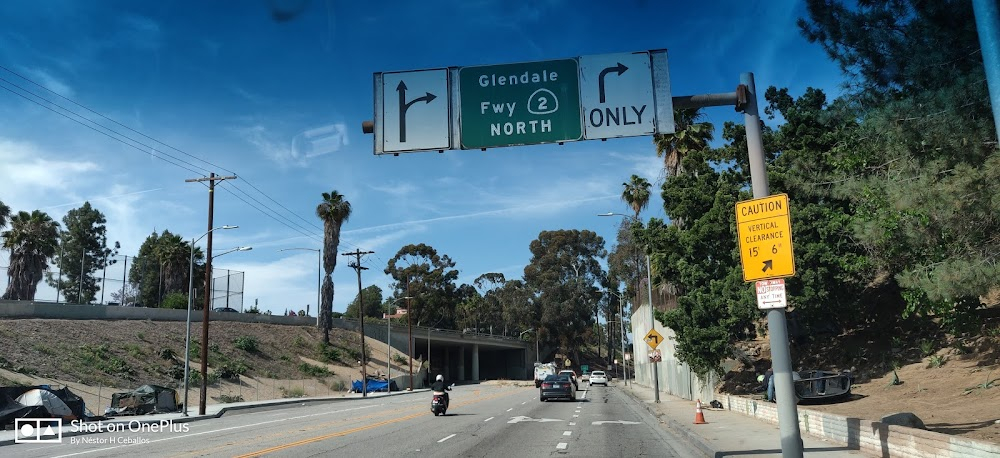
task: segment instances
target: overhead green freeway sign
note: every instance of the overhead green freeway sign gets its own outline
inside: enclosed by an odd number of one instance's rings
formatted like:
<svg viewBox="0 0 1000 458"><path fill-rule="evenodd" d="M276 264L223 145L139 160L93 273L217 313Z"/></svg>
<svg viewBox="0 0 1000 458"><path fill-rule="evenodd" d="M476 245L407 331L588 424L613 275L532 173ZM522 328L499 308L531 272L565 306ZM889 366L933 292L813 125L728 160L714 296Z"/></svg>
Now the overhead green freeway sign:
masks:
<svg viewBox="0 0 1000 458"><path fill-rule="evenodd" d="M581 139L583 135L581 117L578 62L574 58L550 61L469 67L459 69L461 145L463 149L471 149L572 141Z"/></svg>

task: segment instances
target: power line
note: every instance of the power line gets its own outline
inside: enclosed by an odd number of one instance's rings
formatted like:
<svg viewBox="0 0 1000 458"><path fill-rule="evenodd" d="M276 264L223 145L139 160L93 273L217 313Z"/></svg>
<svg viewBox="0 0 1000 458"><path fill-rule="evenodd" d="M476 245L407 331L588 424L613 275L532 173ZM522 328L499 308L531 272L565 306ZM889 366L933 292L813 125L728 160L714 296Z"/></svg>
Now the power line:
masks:
<svg viewBox="0 0 1000 458"><path fill-rule="evenodd" d="M42 85L0 64L0 68L46 91L83 109L145 138L206 164L214 168L218 168L235 175L237 174L232 171L185 152L170 145L158 140L119 122L101 113L89 108ZM8 81L8 84L17 85Z"/></svg>
<svg viewBox="0 0 1000 458"><path fill-rule="evenodd" d="M173 161L166 159L162 156L150 153L129 142L96 128L68 115L30 98L5 86L0 87L26 100L66 118L92 130L144 153L191 172L198 174L204 173ZM199 167L165 153L163 155L180 162L195 167ZM156 152L155 148L145 145L126 136L126 138L150 149ZM97 126L119 135L118 133L98 124L94 123ZM0 81L9 82L9 81L0 77ZM64 110L69 111L59 105L55 105ZM76 113L70 112L78 116ZM94 122L86 118L90 122Z"/></svg>
<svg viewBox="0 0 1000 458"><path fill-rule="evenodd" d="M178 167L197 174L205 175L210 170L176 157L119 132L109 128L23 87L0 76L0 80L60 109L127 140L127 141L91 126L13 90L7 87L1 86L6 90L27 100L110 138L145 153L150 154L130 142L139 144L159 154L151 154L153 156ZM0 68L54 95L98 116L150 140L201 162L237 175L234 171L214 164L188 153L127 126L113 119L59 94L28 78L0 64ZM322 231L322 229L295 213L244 178L243 180L256 191L279 206L288 213ZM294 228L258 207L230 192L236 197L252 208L266 215L301 234L315 238L314 234L307 234ZM277 211L254 198L248 193L237 187L238 191L242 193L282 219L291 222L291 220ZM180 164L185 164L205 171L201 172ZM174 160L166 160L163 155ZM298 223L293 223L302 228Z"/></svg>

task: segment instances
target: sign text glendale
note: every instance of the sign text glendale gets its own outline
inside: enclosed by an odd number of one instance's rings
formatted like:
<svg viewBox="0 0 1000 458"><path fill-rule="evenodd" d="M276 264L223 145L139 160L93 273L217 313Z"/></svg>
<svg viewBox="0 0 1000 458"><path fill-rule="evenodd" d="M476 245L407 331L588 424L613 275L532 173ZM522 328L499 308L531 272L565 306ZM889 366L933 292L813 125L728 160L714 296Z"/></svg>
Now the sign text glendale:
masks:
<svg viewBox="0 0 1000 458"><path fill-rule="evenodd" d="M793 276L795 272L792 245L787 194L780 194L760 199L738 202L736 206L736 215L741 259L745 281Z"/></svg>
<svg viewBox="0 0 1000 458"><path fill-rule="evenodd" d="M575 59L564 59L550 61L470 67L463 67L459 71L461 141L463 148L485 148L529 144L561 142L579 140L582 136L579 96L578 66Z"/></svg>

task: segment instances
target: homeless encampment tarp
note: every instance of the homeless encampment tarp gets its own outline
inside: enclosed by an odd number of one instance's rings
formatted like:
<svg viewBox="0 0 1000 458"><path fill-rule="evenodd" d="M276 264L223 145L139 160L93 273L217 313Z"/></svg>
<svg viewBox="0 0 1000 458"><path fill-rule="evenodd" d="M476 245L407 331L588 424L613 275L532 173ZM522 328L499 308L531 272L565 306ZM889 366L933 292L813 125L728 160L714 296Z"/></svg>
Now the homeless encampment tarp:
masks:
<svg viewBox="0 0 1000 458"><path fill-rule="evenodd" d="M0 387L0 427L14 423L14 419L21 418L41 418L85 419L89 415L82 399L67 388L53 390L48 385L36 386Z"/></svg>
<svg viewBox="0 0 1000 458"><path fill-rule="evenodd" d="M391 390L394 391L400 391L399 390L394 380L389 382L384 380L368 379L367 386L367 392L374 392L387 391L391 384ZM362 392L363 389L361 380L354 380L352 383L352 392Z"/></svg>
<svg viewBox="0 0 1000 458"><path fill-rule="evenodd" d="M112 395L111 405L105 413L110 416L117 415L140 415L156 413L178 412L178 403L176 390L156 385L144 385L131 392L116 393Z"/></svg>

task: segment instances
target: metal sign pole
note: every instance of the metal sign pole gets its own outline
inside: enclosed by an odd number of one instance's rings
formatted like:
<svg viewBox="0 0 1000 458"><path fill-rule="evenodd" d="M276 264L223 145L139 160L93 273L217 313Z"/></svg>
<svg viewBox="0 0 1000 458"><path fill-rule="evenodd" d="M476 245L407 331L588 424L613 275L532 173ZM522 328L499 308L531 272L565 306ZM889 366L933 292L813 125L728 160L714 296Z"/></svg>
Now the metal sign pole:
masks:
<svg viewBox="0 0 1000 458"><path fill-rule="evenodd" d="M803 457L803 445L798 422L785 313L785 309L773 309L768 312L768 326L772 359L773 376L775 381L777 407L783 457ZM747 89L747 101L744 113L750 166L752 190L754 198L761 198L769 196L769 187L764 157L761 131L753 73L741 73L740 81Z"/></svg>

